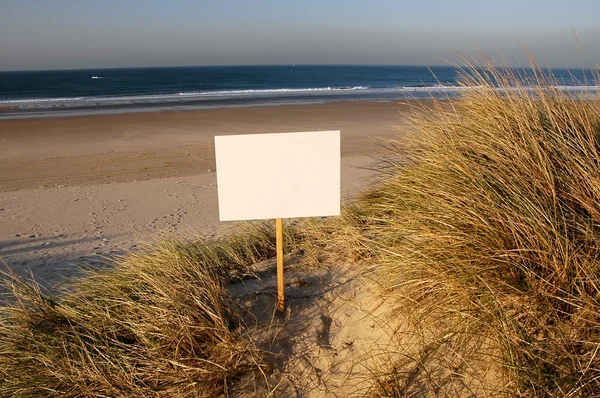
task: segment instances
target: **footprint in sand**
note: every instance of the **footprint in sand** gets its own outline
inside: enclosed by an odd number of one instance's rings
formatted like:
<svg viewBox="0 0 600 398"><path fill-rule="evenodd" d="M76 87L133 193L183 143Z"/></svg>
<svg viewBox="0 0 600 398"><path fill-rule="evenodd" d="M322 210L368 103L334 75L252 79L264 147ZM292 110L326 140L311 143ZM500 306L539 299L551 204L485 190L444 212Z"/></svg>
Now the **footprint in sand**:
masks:
<svg viewBox="0 0 600 398"><path fill-rule="evenodd" d="M317 341L319 345L323 348L332 348L330 342L330 337L332 321L331 317L324 314L320 316L321 324L321 329L317 333Z"/></svg>

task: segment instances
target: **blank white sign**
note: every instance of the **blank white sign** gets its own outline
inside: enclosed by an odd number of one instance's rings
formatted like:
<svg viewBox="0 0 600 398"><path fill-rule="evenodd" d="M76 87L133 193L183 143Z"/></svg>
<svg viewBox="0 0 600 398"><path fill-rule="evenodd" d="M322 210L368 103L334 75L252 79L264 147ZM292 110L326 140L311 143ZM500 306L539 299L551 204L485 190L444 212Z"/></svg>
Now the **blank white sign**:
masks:
<svg viewBox="0 0 600 398"><path fill-rule="evenodd" d="M314 132L215 136L216 164L220 221L322 216L340 215L340 131L320 131Z"/></svg>

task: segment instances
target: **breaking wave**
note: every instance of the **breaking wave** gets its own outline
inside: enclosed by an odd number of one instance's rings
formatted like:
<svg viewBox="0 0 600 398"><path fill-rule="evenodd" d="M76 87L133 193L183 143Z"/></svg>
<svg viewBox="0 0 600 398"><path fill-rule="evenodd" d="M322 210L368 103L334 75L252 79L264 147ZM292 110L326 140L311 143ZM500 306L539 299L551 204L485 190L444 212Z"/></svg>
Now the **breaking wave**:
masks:
<svg viewBox="0 0 600 398"><path fill-rule="evenodd" d="M139 94L112 96L87 96L56 98L44 98L5 100L0 100L0 106L27 108L72 108L106 106L157 104L173 104L198 103L210 101L245 100L292 102L312 99L317 100L341 100L345 99L384 100L390 100L410 97L423 98L434 97L443 98L455 96L461 91L469 88L453 85L419 85L413 86L379 87L363 86L260 89L201 91L180 92L159 94ZM575 93L598 91L599 86L559 86L557 89ZM101 76L92 76L93 79L101 79Z"/></svg>

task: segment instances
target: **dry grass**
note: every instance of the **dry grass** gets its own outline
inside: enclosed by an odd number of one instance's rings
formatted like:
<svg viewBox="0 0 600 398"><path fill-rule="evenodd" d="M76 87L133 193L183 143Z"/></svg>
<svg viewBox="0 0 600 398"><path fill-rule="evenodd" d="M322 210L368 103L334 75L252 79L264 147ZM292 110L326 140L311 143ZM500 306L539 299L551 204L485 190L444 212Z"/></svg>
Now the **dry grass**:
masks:
<svg viewBox="0 0 600 398"><path fill-rule="evenodd" d="M6 278L15 300L1 308L0 327L0 396L7 397L175 397L211 397L229 394L234 384L239 388L244 375L260 375L263 367L262 354L249 339L237 306L228 297L226 289L229 280L244 275L250 265L274 256L273 228L258 225L222 240L206 243L165 243L146 254L132 255L117 263L114 270L92 273L74 282L59 299L43 295L35 284L26 284L9 273Z"/></svg>
<svg viewBox="0 0 600 398"><path fill-rule="evenodd" d="M415 333L409 340L419 349L398 348L403 360L387 373L377 375L380 396L413 396L415 385L423 396L486 396L490 395L584 397L600 396L600 143L600 100L576 98L555 88L556 82L534 64L530 77L489 63L465 68L461 83L467 88L458 102L434 104L434 109L417 110L413 119L415 133L408 141L397 143L402 162L387 168L388 179L359 202L358 215L349 220L346 226L383 264L390 294L398 298L399 311L413 320Z"/></svg>

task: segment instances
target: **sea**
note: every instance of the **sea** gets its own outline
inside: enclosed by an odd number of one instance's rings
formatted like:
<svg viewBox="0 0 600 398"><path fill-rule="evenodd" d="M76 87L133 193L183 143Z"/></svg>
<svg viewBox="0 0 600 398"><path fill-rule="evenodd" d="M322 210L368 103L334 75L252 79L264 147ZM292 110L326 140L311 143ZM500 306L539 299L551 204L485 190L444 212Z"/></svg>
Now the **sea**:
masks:
<svg viewBox="0 0 600 398"><path fill-rule="evenodd" d="M229 107L267 106L322 103L340 101L391 101L432 98L443 99L458 97L463 89L458 83L459 69L449 66L428 67L420 66L279 65L275 66L211 66L35 71L20 71L0 72L0 119L24 118L92 114L123 113L165 110L184 110ZM553 74L561 89L574 93L598 91L592 70L576 69L553 69L546 71ZM524 74L531 72L523 69Z"/></svg>

